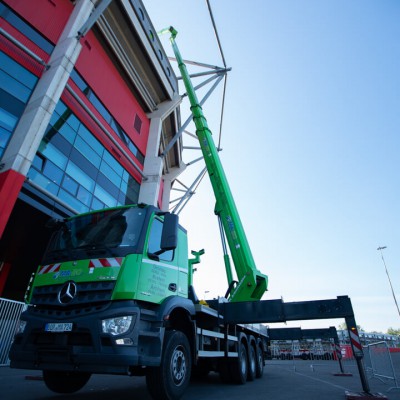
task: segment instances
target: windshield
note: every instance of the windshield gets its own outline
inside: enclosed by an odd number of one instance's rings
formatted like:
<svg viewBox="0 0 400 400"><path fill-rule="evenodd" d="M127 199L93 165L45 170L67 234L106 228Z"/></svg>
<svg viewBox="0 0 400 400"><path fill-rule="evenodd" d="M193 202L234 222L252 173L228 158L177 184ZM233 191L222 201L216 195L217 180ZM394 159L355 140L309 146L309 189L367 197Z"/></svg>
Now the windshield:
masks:
<svg viewBox="0 0 400 400"><path fill-rule="evenodd" d="M136 208L123 208L93 213L74 218L64 223L60 230L54 234L47 250L47 254L67 250L89 249L96 250L94 249L131 248L137 246L145 217L145 210Z"/></svg>

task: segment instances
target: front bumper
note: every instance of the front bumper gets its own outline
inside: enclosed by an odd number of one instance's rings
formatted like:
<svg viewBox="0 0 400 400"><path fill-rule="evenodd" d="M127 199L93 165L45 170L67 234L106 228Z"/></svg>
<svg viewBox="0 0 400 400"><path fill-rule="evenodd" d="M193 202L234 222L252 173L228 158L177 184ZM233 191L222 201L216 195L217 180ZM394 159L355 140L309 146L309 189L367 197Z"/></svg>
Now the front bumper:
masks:
<svg viewBox="0 0 400 400"><path fill-rule="evenodd" d="M134 367L143 366L159 366L161 355L161 343L163 330L159 322L141 319L141 309L135 301L118 301L99 306L84 307L70 311L30 308L20 317L27 322L24 332L16 335L10 351L11 368L50 370L80 371L96 373L131 374ZM101 320L123 315L132 315L133 321L129 330L125 334L117 336L102 333ZM72 332L45 332L45 324L55 322L73 322ZM118 345L115 340L129 337L131 345Z"/></svg>

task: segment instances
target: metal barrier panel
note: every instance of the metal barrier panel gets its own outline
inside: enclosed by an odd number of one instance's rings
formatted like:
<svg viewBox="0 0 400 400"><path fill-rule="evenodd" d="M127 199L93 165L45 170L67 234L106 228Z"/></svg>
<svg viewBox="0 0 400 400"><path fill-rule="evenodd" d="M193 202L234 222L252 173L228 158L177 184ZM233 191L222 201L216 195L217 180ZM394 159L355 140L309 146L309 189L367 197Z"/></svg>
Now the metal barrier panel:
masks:
<svg viewBox="0 0 400 400"><path fill-rule="evenodd" d="M367 346L368 350L370 366L371 370L371 377L380 379L383 382L393 382L395 386L389 389L399 388L396 377L389 348L387 342L383 341L382 342L372 343Z"/></svg>
<svg viewBox="0 0 400 400"><path fill-rule="evenodd" d="M5 366L9 365L9 360L8 356L11 345L19 320L21 313L26 309L27 305L23 302L19 302L2 298L0 298L0 366Z"/></svg>
<svg viewBox="0 0 400 400"><path fill-rule="evenodd" d="M373 370L371 358L369 348L369 346L363 346L364 356L364 367L368 378L372 378L373 376Z"/></svg>

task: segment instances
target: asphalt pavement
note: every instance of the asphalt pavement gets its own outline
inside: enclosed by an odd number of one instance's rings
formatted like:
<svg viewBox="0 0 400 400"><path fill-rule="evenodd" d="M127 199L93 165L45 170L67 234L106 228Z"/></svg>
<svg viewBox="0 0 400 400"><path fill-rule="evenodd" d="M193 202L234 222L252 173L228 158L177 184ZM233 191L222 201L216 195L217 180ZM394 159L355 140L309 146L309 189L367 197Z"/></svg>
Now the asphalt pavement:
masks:
<svg viewBox="0 0 400 400"><path fill-rule="evenodd" d="M346 391L357 393L362 392L362 387L355 361L344 362L344 371L352 376L338 376L334 374L340 372L338 363L334 361L311 360L268 360L264 370L264 377L242 385L226 384L221 382L218 375L211 372L207 377L200 380L193 380L182 400L243 400L247 399L258 400L344 400ZM57 400L130 400L134 399L151 400L146 388L145 378L141 377L112 376L108 375L94 375L83 389L73 395L61 395L53 393L46 388L42 380L40 371L10 369L9 367L0 367L0 398L8 400ZM383 380L376 377L370 377L368 381L372 393L381 393L391 400L400 400L400 387L391 389L400 383L393 380ZM400 352L392 356L396 377L400 378Z"/></svg>

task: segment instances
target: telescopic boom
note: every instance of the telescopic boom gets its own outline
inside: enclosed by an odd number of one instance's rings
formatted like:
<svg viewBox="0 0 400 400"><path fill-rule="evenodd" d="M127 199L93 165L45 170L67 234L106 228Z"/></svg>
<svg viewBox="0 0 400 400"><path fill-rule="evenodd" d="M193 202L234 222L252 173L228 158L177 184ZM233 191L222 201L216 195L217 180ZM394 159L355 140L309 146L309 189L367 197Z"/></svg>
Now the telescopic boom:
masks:
<svg viewBox="0 0 400 400"><path fill-rule="evenodd" d="M227 295L232 302L239 301L260 300L267 288L268 278L257 269L226 177L213 139L201 106L196 95L192 82L175 40L178 31L171 27L160 33L171 32L170 40L186 90L190 102L193 119L199 141L216 200L215 213L219 218L226 237L237 276L238 282L233 280L229 257L225 253L225 264L229 287Z"/></svg>

